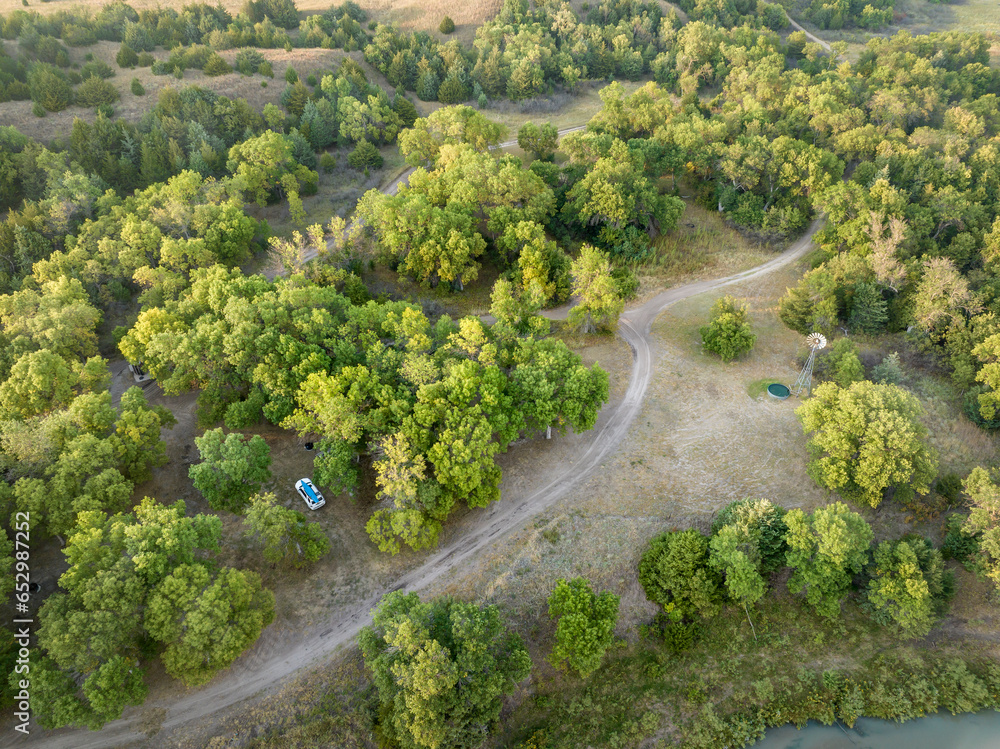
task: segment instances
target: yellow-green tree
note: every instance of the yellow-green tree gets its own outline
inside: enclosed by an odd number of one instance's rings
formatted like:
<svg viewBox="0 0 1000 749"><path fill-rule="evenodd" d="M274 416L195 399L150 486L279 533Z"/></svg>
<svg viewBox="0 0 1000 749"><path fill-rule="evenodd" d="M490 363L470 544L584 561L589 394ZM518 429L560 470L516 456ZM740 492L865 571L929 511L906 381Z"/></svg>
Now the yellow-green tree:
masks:
<svg viewBox="0 0 1000 749"><path fill-rule="evenodd" d="M808 467L809 474L820 485L841 493L844 497L876 507L890 494L905 500L915 492L927 492L937 472L937 452L927 444L929 432L920 420L925 412L914 395L896 385L859 381L844 389L833 383L822 383L796 413L806 434L811 434L808 446L812 458Z"/></svg>
<svg viewBox="0 0 1000 749"><path fill-rule="evenodd" d="M378 728L384 736L401 749L444 749L448 747L477 747L485 740L489 726L499 718L502 698L530 673L531 660L519 636L507 630L495 606L480 607L445 597L422 603L416 594L397 591L386 596L373 614L373 624L360 632L359 642L366 664L373 676L381 705Z"/></svg>

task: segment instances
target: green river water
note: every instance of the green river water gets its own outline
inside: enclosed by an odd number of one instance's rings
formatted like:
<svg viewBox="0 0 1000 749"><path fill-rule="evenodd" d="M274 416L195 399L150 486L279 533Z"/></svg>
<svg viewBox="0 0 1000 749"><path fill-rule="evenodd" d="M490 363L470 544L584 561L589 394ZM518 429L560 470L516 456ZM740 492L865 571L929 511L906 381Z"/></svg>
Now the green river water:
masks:
<svg viewBox="0 0 1000 749"><path fill-rule="evenodd" d="M1000 713L993 711L955 716L941 713L901 724L872 719L859 719L853 730L837 725L825 726L811 722L801 731L789 726L769 730L764 740L753 745L753 749L1000 749Z"/></svg>

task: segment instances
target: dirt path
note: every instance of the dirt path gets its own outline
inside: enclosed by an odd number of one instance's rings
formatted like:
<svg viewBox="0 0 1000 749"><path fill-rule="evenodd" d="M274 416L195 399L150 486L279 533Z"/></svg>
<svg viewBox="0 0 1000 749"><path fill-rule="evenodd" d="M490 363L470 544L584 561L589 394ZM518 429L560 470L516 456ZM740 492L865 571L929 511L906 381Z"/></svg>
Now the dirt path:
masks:
<svg viewBox="0 0 1000 749"><path fill-rule="evenodd" d="M654 368L649 346L650 326L658 315L678 301L725 286L764 275L800 259L811 247L811 238L823 222L819 218L811 224L806 234L774 259L758 267L725 278L692 283L664 291L637 308L625 311L620 320L619 333L632 348L634 363L626 394L618 405L604 410L582 453L555 478L521 497L506 497L482 515L475 530L436 551L426 562L398 579L394 585L355 606L350 612L315 627L312 633L285 652L268 653L266 657L252 649L231 668L202 689L189 692L168 705L147 704L143 710L160 709L167 711L161 729L169 730L210 715L250 697L303 667L349 643L370 620L370 612L385 593L399 589L418 591L454 571L488 545L521 526L527 520L546 509L595 472L610 453L623 441L640 409ZM78 730L38 733L17 745L45 747L49 749L84 749L124 745L147 738L138 731L139 714L111 723L98 733Z"/></svg>
<svg viewBox="0 0 1000 749"><path fill-rule="evenodd" d="M790 17L788 17L790 25L796 30L804 32L807 38L811 41L819 44L827 51L831 51L831 45L805 29L797 22Z"/></svg>

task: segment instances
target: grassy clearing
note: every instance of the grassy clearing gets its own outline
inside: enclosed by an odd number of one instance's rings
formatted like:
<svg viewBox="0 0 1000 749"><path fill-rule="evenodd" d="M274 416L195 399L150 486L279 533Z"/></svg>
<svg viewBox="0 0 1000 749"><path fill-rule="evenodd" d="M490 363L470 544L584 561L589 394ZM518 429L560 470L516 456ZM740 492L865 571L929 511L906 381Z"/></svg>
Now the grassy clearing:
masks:
<svg viewBox="0 0 1000 749"><path fill-rule="evenodd" d="M766 244L747 237L728 224L720 214L706 209L687 197L685 210L676 229L657 238L654 243L654 253L651 259L633 268L640 280L639 297L658 291L664 287L708 277L720 277L730 275L766 262L781 248Z"/></svg>
<svg viewBox="0 0 1000 749"><path fill-rule="evenodd" d="M899 22L899 27L909 30L913 33L928 33L932 31L940 31L951 30L982 33L988 35L1000 32L1000 5L994 0L960 0L950 3L932 3L927 0L897 0L895 7L897 14L902 17ZM998 58L994 49L994 61Z"/></svg>
<svg viewBox="0 0 1000 749"><path fill-rule="evenodd" d="M282 49L263 49L258 51L273 65L274 79L259 75L245 76L235 71L227 75L213 77L192 69L184 71L182 80L170 75L153 75L150 68L123 69L118 67L114 59L121 45L115 42L99 42L88 47L68 48L72 66L83 66L87 54L108 64L117 74L109 80L118 90L121 98L115 105L115 116L135 124L157 101L158 92L165 87L181 88L190 85L195 85L232 99L244 98L253 109L259 113L268 102L280 106L280 98L285 86L284 73L289 66L294 67L303 79L310 73L317 73L317 78L336 69L345 57L351 57L361 65L370 81L392 91L382 75L364 61L361 52L349 53L337 50L311 49L297 49L287 52ZM54 139L68 137L75 117L91 123L97 118L95 109L76 106L38 118L32 113L32 101L13 101L0 104L0 117L5 125L12 125L37 140L48 143ZM146 92L142 97L134 95L130 89L132 78L138 78ZM18 58L17 41L0 40L9 55ZM231 65L234 61L237 50L233 49L218 53ZM152 55L159 60L166 60L170 55L169 51L158 48Z"/></svg>

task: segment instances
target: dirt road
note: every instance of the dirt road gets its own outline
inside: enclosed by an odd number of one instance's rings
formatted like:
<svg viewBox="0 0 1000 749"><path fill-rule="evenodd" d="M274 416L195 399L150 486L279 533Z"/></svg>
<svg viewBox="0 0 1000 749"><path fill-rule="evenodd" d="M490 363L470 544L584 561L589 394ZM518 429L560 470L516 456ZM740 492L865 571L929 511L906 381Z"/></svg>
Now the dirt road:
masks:
<svg viewBox="0 0 1000 749"><path fill-rule="evenodd" d="M619 333L632 348L634 361L626 395L618 405L605 409L578 459L561 474L520 497L507 496L483 513L475 531L437 550L425 563L398 579L392 587L357 605L350 613L315 627L312 633L289 650L262 660L252 650L227 671L202 689L189 692L168 705L146 704L146 708L162 708L167 711L161 730L174 729L246 699L351 641L370 620L370 612L384 593L399 589L418 590L451 573L489 544L523 525L525 521L545 510L595 472L609 454L622 442L638 413L651 378L653 365L649 347L650 326L657 316L677 301L772 272L801 258L811 247L811 238L823 222L819 218L812 223L806 234L773 260L742 273L720 279L702 281L666 290L637 308L625 311L620 320ZM36 733L27 740L3 745L36 746L48 749L83 749L120 746L147 738L137 730L138 717L116 721L99 732L68 730Z"/></svg>

